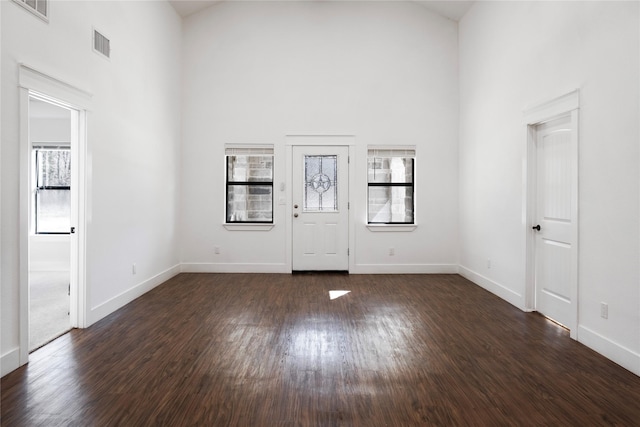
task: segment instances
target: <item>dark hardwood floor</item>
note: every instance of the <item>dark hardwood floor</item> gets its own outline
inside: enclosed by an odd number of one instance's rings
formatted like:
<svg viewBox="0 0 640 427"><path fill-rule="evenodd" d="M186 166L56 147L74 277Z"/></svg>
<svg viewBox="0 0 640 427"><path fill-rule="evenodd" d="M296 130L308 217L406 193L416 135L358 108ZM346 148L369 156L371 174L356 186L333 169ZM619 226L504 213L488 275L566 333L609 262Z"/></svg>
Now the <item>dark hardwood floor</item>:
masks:
<svg viewBox="0 0 640 427"><path fill-rule="evenodd" d="M181 274L87 329L73 331L32 354L30 364L1 379L1 426L402 426L425 425L544 425L549 426L640 425L640 378L569 338L566 331L538 315L524 313L457 275L375 275L311 274L292 275L236 274ZM329 290L351 290L347 295L330 301Z"/></svg>

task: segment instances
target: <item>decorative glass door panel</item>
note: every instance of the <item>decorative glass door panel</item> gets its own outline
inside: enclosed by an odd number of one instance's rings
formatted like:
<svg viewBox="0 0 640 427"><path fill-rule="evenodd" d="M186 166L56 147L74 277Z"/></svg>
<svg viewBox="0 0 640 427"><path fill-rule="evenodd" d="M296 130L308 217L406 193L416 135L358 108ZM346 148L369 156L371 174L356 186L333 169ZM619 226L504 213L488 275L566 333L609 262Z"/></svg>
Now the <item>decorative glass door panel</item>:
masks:
<svg viewBox="0 0 640 427"><path fill-rule="evenodd" d="M348 207L348 160L349 148L345 146L294 146L292 150L293 167L292 172L293 191L292 220L292 235L293 239L292 250L293 270L326 270L347 271L349 266L348 249L349 212Z"/></svg>
<svg viewBox="0 0 640 427"><path fill-rule="evenodd" d="M335 212L338 210L337 167L337 155L304 155L304 189L303 212Z"/></svg>

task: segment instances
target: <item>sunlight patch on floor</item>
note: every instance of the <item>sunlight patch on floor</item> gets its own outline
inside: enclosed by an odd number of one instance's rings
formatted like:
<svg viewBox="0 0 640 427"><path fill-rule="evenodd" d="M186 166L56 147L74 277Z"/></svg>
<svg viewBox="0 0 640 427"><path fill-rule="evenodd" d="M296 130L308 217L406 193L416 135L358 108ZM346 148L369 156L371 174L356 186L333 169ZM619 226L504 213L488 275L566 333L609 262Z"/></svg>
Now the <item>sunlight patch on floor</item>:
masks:
<svg viewBox="0 0 640 427"><path fill-rule="evenodd" d="M330 290L329 293L330 300L333 300L345 295L351 292L352 291L346 290Z"/></svg>

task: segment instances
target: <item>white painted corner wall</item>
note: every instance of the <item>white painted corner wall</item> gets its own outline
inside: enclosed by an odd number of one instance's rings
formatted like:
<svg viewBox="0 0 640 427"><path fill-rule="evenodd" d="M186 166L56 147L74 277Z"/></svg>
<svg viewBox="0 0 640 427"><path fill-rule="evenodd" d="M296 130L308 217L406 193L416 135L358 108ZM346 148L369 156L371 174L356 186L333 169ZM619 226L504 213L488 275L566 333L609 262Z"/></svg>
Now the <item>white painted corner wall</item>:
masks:
<svg viewBox="0 0 640 427"><path fill-rule="evenodd" d="M579 315L578 340L640 376L640 178L639 79L640 27L638 2L477 2L459 23L460 92L459 191L460 273L519 307L525 309L525 238L528 226L525 222L525 150L526 130L522 119L524 110L576 89L580 90L579 153ZM600 302L609 303L609 319L600 318Z"/></svg>
<svg viewBox="0 0 640 427"><path fill-rule="evenodd" d="M10 372L11 368L18 365L19 361L12 363L9 361L10 355L5 352L1 338L3 332L1 324L2 322L2 315L0 311L0 377L4 376L6 373ZM3 263L2 264L3 254L3 245L1 241L1 237L4 232L2 217L2 196L3 192L1 182L0 185L0 310L2 309L3 293L4 283L2 279ZM0 177L2 177L2 134L3 129L2 122L2 105L0 101ZM2 32L0 26L0 100L2 100L2 86L3 86L1 61L2 57ZM0 4L0 25L2 22L2 7ZM19 352L16 348L16 356L19 360Z"/></svg>
<svg viewBox="0 0 640 427"><path fill-rule="evenodd" d="M87 176L87 284L90 324L106 316L181 271L208 272L245 271L289 272L290 260L285 225L290 206L275 204L275 226L268 232L228 231L224 226L224 143L273 143L276 159L274 183L286 182L286 134L355 134L353 209L354 273L457 272L521 309L525 309L524 137L522 114L528 107L578 88L582 93L580 133L580 259L579 340L640 376L640 264L639 41L638 2L477 2L458 25L410 2L226 2L181 21L167 2L51 2L51 23L39 21L8 0L0 4L0 133L1 321L0 354L3 375L19 366L18 287L18 117L17 64L24 62L94 94L94 105L89 113ZM417 146L417 228L415 232L377 233L366 228L366 199L360 189L366 187L366 146L380 144ZM94 25L112 39L114 57L108 61L92 53L90 37ZM603 301L609 303L609 320L600 319L598 305ZM388 247L395 247L395 258L389 258Z"/></svg>
<svg viewBox="0 0 640 427"><path fill-rule="evenodd" d="M1 49L1 165L1 265L1 311L0 352L3 375L18 367L19 361L19 227L19 128L18 65L24 63L43 73L93 94L88 120L86 219L86 248L87 325L93 323L179 272L179 241L178 237L181 110L181 19L167 2L120 1L116 2L60 1L50 2L50 21L46 23L11 1L1 1L0 6ZM112 57L108 61L92 51L92 31L95 26L111 39ZM132 273L132 263L137 264L137 274Z"/></svg>
<svg viewBox="0 0 640 427"><path fill-rule="evenodd" d="M411 2L224 2L184 19L183 45L182 240L181 261L186 271L223 272L232 271L291 272L291 245L288 229L291 212L291 189L288 185L291 171L285 160L291 146L286 135L352 135L350 168L353 178L349 189L352 214L350 252L352 273L413 272L450 272L457 269L457 126L458 104L457 67L457 24ZM257 143L274 145L274 227L268 231L231 231L221 225L225 220L224 145L231 143ZM368 145L412 145L416 147L416 229L412 232L371 232L366 226L366 158ZM395 256L388 255L390 247L395 248Z"/></svg>

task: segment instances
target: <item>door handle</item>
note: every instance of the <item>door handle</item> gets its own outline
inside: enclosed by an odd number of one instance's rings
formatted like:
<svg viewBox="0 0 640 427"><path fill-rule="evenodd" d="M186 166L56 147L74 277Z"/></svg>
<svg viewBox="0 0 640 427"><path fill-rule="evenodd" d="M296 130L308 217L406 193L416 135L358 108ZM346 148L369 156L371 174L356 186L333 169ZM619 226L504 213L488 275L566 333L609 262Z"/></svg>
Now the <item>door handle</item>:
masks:
<svg viewBox="0 0 640 427"><path fill-rule="evenodd" d="M539 231L541 230L541 226L539 224L537 225L532 227L533 230Z"/></svg>

